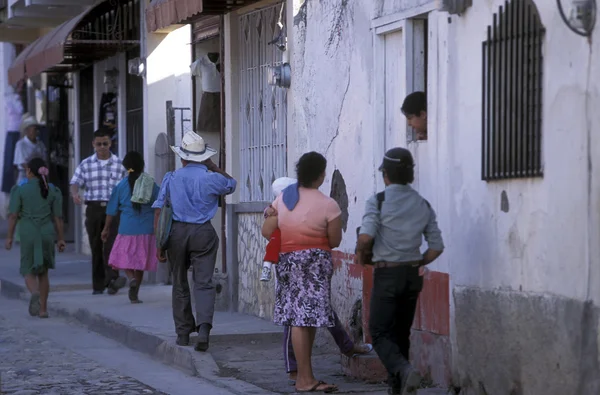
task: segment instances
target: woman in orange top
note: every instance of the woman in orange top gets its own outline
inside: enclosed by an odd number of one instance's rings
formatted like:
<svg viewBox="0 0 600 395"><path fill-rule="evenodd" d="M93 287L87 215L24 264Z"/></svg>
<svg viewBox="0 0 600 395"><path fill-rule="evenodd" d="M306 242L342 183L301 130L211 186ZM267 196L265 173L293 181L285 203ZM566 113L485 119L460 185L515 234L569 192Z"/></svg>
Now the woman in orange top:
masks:
<svg viewBox="0 0 600 395"><path fill-rule="evenodd" d="M276 214L266 219L261 232L267 240L278 227L281 231L281 251L280 260L277 266L277 281L274 320L276 324L292 327L292 342L298 365L296 384L296 390L300 392L331 392L337 390L336 386L319 381L313 375L311 360L312 349L317 327L333 327L335 322L330 295L333 268L331 249L339 246L342 238L341 221L341 210L335 201L317 190L324 183L327 161L321 154L310 152L302 156L296 166L298 183L288 186L272 204Z"/></svg>

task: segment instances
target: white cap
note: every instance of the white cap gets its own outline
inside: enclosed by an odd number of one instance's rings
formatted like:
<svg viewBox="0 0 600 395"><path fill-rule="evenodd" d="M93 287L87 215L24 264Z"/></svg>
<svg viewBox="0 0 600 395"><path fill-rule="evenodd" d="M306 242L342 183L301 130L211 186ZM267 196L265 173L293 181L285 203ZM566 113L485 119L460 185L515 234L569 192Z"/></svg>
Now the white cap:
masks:
<svg viewBox="0 0 600 395"><path fill-rule="evenodd" d="M272 190L275 197L277 197L281 194L284 189L293 184L297 182L297 180L293 178L286 177L282 177L275 180L272 185Z"/></svg>

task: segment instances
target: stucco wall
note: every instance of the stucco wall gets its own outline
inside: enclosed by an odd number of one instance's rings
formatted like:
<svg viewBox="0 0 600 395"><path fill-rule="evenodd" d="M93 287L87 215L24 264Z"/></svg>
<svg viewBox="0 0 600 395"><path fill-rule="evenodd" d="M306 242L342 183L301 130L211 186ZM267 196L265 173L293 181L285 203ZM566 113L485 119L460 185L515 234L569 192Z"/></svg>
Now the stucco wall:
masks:
<svg viewBox="0 0 600 395"><path fill-rule="evenodd" d="M147 34L147 75L145 81L147 85L147 102L144 106L147 110L147 127L145 133L145 142L148 154L147 172L154 175L155 145L156 139L160 133L166 133L166 101L172 100L174 107L192 108L192 88L190 72L191 57L190 36L190 25L186 25L166 34L151 33ZM179 112L176 112L176 142L181 142L181 130L179 120ZM185 116L190 117L192 112L187 112Z"/></svg>
<svg viewBox="0 0 600 395"><path fill-rule="evenodd" d="M591 77L598 67L597 46L571 33L558 17L555 4L537 1L538 9L547 31L544 49L543 137L544 179L485 183L479 177L480 157L471 153L480 151L481 83L480 65L481 45L487 27L501 2L478 3L460 18L453 18L448 37L449 56L447 73L448 95L448 141L450 204L449 252L455 303L455 347L457 382L473 391L480 385L493 392L541 393L550 394L573 393L590 394L599 392L597 337L598 332L597 309L600 293L598 277L598 185L594 178L594 159L600 151L596 136L599 126L597 113L589 110L598 107L598 85ZM502 191L507 193L510 209L506 213L499 210ZM488 351L493 355L496 363L483 369ZM493 370L499 366L510 366L509 371Z"/></svg>
<svg viewBox="0 0 600 395"><path fill-rule="evenodd" d="M261 236L261 228L264 220L262 213L254 214L240 214L238 218L238 258L239 266L238 311L267 319L272 321L275 292L274 288L275 282L274 278L269 282L260 282L260 276L266 244L266 240Z"/></svg>
<svg viewBox="0 0 600 395"><path fill-rule="evenodd" d="M598 332L597 307L600 302L599 235L600 183L593 173L600 148L598 102L598 86L592 77L598 68L598 46L569 32L558 16L554 2L537 2L547 33L544 47L543 148L545 178L486 183L481 180L481 45L493 14L504 1L478 2L460 17L435 12L430 15L430 58L437 62L429 68L430 118L430 141L410 147L417 155L418 179L416 186L437 210L447 249L441 260L430 267L433 272L448 272L452 295L450 325L454 364L453 380L467 392L479 390L479 381L489 393L508 393L517 387L517 393L597 393L598 349L595 340ZM378 115L374 110L375 77L372 20L428 3L424 1L330 2L293 1L292 60L293 83L288 97L292 120L288 151L291 165L304 151L315 150L325 153L329 161L328 177L337 168L345 178L349 205L348 229L340 250L351 253L355 243L354 229L358 226L365 201L377 188L375 143L382 131L372 128ZM557 359L555 369L530 368L532 364L547 367L544 358ZM505 191L510 205L507 213L500 210L501 195ZM431 345L416 343L414 352L423 356ZM551 340L556 354L538 354ZM568 340L574 336L587 346L574 349ZM579 377L568 377L578 365ZM403 125L398 125L398 135L404 137ZM429 364L445 363L435 357ZM563 316L567 308L574 316ZM507 344L514 348L504 353ZM329 177L323 189L328 190Z"/></svg>

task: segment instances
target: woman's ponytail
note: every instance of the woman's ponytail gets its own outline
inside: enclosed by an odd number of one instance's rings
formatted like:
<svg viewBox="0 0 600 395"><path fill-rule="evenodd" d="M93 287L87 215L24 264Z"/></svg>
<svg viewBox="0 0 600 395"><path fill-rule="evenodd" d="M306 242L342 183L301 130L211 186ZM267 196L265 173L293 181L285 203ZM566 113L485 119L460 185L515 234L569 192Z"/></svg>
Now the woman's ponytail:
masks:
<svg viewBox="0 0 600 395"><path fill-rule="evenodd" d="M49 192L49 185L48 181L49 171L45 164L44 160L40 158L33 158L28 164L29 171L35 176L39 179L39 184L41 196L45 199L47 199Z"/></svg>
<svg viewBox="0 0 600 395"><path fill-rule="evenodd" d="M143 158L141 154L135 151L132 151L127 154L123 160L123 166L127 169L128 173L128 181L130 188L131 193L133 194L134 189L136 181L137 181L144 169L145 165ZM134 209L139 212L141 211L142 205L138 203L131 203Z"/></svg>

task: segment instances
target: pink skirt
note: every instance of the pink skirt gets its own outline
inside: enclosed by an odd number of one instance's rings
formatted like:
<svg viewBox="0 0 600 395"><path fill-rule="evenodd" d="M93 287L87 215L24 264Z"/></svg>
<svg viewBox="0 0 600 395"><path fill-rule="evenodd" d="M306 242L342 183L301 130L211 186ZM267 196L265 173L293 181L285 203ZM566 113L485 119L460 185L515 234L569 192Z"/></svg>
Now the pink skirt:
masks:
<svg viewBox="0 0 600 395"><path fill-rule="evenodd" d="M157 267L156 248L156 240L154 234L146 235L123 235L119 234L116 238L109 259L109 265L115 269L120 270L125 270L156 271Z"/></svg>

